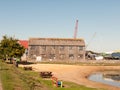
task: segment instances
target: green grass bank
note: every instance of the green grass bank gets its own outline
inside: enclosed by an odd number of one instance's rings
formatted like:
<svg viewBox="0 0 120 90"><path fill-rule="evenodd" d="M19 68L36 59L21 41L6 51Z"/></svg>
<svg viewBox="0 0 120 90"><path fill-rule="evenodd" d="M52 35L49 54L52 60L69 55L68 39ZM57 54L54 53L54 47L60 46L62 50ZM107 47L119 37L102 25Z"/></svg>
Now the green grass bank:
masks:
<svg viewBox="0 0 120 90"><path fill-rule="evenodd" d="M79 85L74 83L68 82L63 81L64 88L63 86L63 88L59 87L54 87L56 86L52 85L52 83L51 79L47 79L47 80L40 77L39 73L32 71L26 71L22 68L16 68L13 64L9 64L5 62L1 62L1 59L0 62L0 76L3 88L3 90L102 90L100 89L91 88Z"/></svg>

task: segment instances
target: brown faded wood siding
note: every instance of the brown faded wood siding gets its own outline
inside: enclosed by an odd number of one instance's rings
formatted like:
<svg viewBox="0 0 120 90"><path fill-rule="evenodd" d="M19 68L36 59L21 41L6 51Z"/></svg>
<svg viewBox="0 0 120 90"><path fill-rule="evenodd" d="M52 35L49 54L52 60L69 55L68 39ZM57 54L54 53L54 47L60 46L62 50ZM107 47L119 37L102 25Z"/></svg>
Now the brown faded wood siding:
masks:
<svg viewBox="0 0 120 90"><path fill-rule="evenodd" d="M53 38L30 38L29 41L29 57L30 59L34 59L38 56L41 56L42 58L42 60L47 59L63 60L70 60L68 59L76 60L80 60L85 58L85 43L83 39L69 39Z"/></svg>

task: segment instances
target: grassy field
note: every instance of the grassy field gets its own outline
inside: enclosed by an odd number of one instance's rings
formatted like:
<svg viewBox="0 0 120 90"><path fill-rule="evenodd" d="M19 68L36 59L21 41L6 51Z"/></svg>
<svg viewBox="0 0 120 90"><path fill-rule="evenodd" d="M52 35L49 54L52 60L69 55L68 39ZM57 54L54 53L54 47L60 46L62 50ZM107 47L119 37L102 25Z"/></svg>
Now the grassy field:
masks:
<svg viewBox="0 0 120 90"><path fill-rule="evenodd" d="M4 62L1 62L0 60L0 73L1 81L3 86L3 90L100 90L102 89L89 88L84 86L78 85L74 83L68 82L63 81L64 88L63 86L63 88L54 86L53 84L52 86L52 82L51 79L42 79L39 75L39 73L32 71L26 71L22 69L24 68L18 68L16 67L12 64L8 64Z"/></svg>

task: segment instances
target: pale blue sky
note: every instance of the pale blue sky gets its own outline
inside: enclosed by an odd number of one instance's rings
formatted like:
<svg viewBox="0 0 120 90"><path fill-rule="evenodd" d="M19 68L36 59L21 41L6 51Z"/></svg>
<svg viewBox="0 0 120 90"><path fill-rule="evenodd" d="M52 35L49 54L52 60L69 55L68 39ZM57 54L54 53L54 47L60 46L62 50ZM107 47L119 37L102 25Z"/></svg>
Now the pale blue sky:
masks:
<svg viewBox="0 0 120 90"><path fill-rule="evenodd" d="M28 39L31 37L43 37L68 38L73 38L74 34L75 24L77 18L79 21L77 38L83 38L88 45L87 49L93 50L96 51L108 51L120 49L120 41L119 43L120 37L120 0L0 0L0 38L1 40L3 35L14 36L19 39ZM95 32L96 34L95 36L92 40L92 38Z"/></svg>

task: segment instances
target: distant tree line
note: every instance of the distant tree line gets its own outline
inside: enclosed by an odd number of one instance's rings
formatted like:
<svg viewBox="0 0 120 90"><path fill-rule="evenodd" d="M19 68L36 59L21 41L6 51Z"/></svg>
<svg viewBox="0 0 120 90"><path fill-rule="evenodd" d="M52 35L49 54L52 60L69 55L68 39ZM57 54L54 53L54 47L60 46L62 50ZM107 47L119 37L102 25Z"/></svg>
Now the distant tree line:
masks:
<svg viewBox="0 0 120 90"><path fill-rule="evenodd" d="M25 48L18 43L18 40L12 37L9 37L5 35L4 37L3 35L3 38L0 42L0 58L6 60L13 58L20 58L23 54L25 52Z"/></svg>

